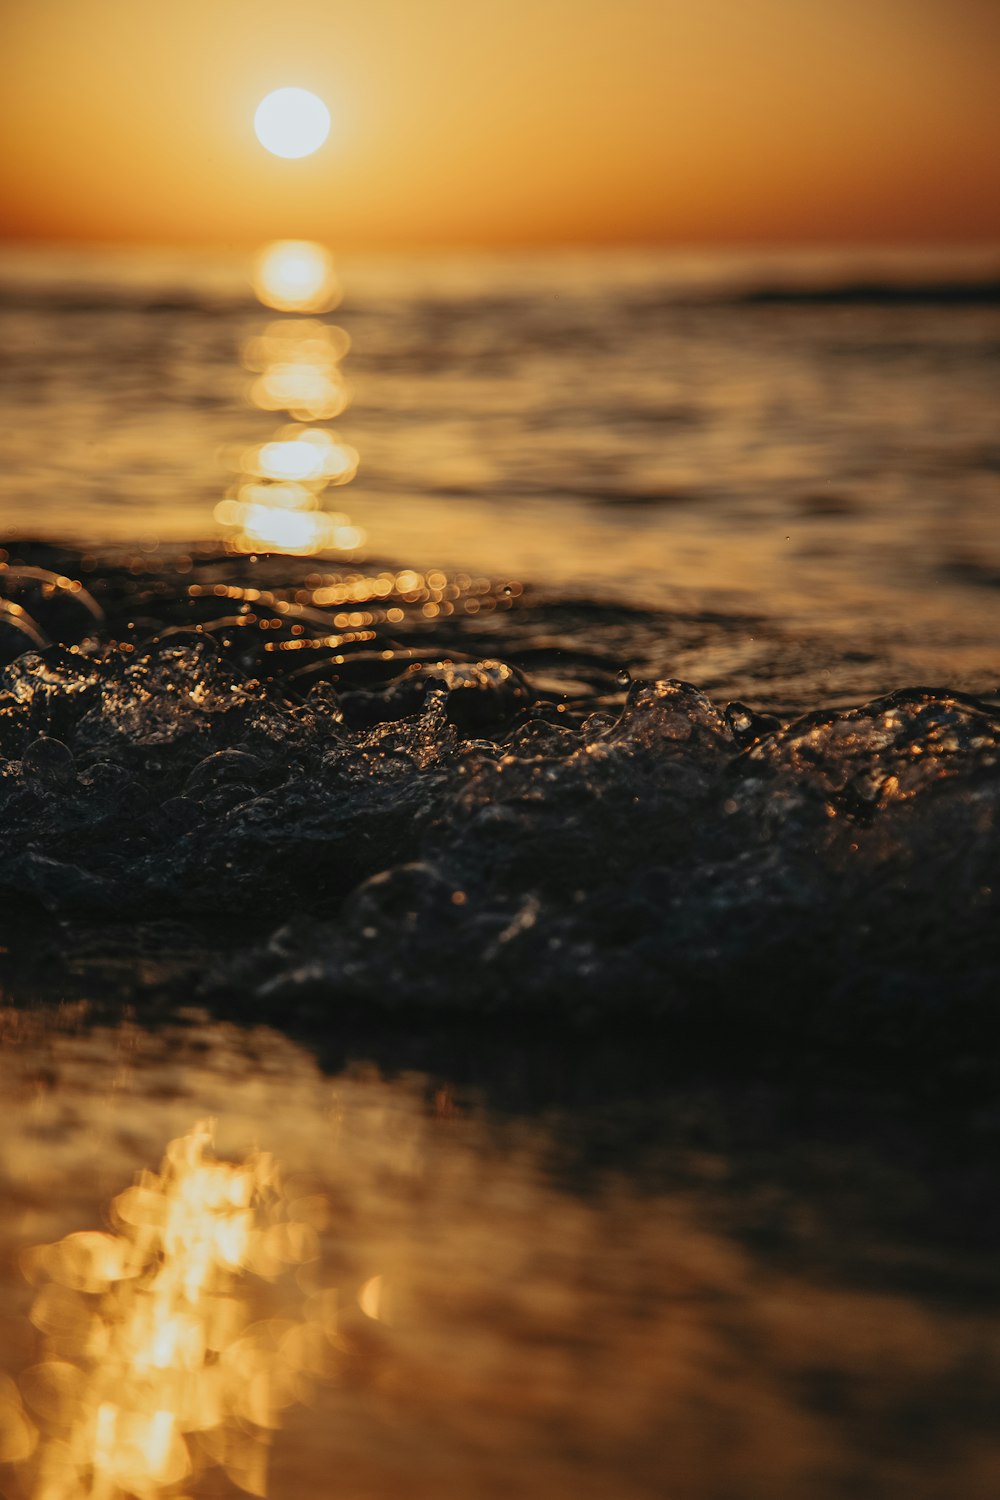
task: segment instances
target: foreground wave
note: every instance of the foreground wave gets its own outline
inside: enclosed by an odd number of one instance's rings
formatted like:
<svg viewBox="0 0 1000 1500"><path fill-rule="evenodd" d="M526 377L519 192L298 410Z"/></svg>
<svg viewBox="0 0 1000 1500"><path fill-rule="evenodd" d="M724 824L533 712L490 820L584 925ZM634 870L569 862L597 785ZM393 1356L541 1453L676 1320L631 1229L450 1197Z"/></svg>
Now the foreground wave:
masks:
<svg viewBox="0 0 1000 1500"><path fill-rule="evenodd" d="M412 1010L475 1016L518 1013L584 1022L675 1015L691 1025L769 1025L826 1037L942 1038L990 1016L1000 967L997 913L1000 795L1000 710L986 698L913 686L853 706L770 712L714 697L673 676L631 680L615 663L636 657L642 630L676 640L677 620L579 613L570 632L557 604L525 596L519 585L415 570L319 573L277 558L260 565L191 555L143 568L24 548L3 570L5 668L0 679L0 807L5 941L28 920L174 921L228 937L200 978L201 988L312 1019ZM716 622L727 640L741 623Z"/></svg>

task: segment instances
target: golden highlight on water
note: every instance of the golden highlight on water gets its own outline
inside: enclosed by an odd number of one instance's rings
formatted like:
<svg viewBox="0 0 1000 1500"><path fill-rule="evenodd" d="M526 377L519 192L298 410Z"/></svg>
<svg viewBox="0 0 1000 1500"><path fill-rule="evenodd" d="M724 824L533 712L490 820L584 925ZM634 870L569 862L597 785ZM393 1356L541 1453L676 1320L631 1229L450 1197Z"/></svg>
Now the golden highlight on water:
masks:
<svg viewBox="0 0 1000 1500"><path fill-rule="evenodd" d="M269 243L258 253L251 281L262 305L287 315L270 323L246 343L242 361L254 377L247 392L249 402L264 412L282 413L292 419L259 444L230 455L230 467L237 477L215 509L214 520L225 529L229 549L244 554L263 552L309 555L317 553L353 553L366 538L345 513L324 508L324 490L349 483L358 471L359 453L335 431L321 424L339 417L350 402L350 392L340 366L351 344L345 330L320 320L340 302L340 288L330 252L316 242L286 240Z"/></svg>
<svg viewBox="0 0 1000 1500"><path fill-rule="evenodd" d="M311 1384L329 1372L337 1341L336 1293L298 1293L301 1317L267 1316L267 1289L318 1255L318 1235L328 1208L320 1196L289 1200L276 1162L267 1152L254 1152L238 1163L215 1159L211 1123L203 1122L168 1146L159 1172L146 1171L111 1203L109 1231L81 1231L23 1255L23 1272L37 1288L30 1316L42 1338L42 1359L1 1390L0 1460L21 1465L22 1492L33 1500L155 1500L217 1465L240 1490L263 1497L267 1492L268 1450L285 1408L309 1398Z"/></svg>

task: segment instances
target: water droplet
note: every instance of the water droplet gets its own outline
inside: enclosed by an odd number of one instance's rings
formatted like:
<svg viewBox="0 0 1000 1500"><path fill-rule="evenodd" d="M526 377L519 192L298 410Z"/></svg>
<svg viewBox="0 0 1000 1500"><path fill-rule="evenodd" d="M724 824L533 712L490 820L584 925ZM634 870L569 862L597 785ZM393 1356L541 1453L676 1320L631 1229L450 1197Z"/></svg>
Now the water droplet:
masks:
<svg viewBox="0 0 1000 1500"><path fill-rule="evenodd" d="M621 667L616 674L616 680L619 685L623 687L629 687L632 681L631 674L627 668Z"/></svg>
<svg viewBox="0 0 1000 1500"><path fill-rule="evenodd" d="M23 756L22 765L25 776L38 789L53 789L69 785L75 777L75 761L71 750L58 739L42 735L27 747Z"/></svg>

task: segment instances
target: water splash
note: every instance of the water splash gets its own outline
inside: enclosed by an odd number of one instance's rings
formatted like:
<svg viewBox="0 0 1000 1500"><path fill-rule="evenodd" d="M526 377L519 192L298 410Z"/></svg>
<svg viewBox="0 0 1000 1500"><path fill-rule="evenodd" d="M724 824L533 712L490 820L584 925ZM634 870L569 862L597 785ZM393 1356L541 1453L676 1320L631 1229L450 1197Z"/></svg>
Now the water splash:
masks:
<svg viewBox="0 0 1000 1500"><path fill-rule="evenodd" d="M341 569L271 558L250 571L233 558L88 574L106 618L75 622L76 641L24 652L0 674L0 808L6 835L0 874L6 942L21 942L24 919L52 928L51 918L190 922L210 945L224 924L242 923L244 950L204 966L207 992L282 1017L396 1009L531 1012L575 1018L665 1015L768 1024L871 1029L873 1015L947 1025L941 994L980 1013L995 991L1000 714L995 702L953 690L912 688L876 697L857 688L883 669L843 657L829 678L830 646L813 659L812 706L782 708L760 624L754 624L753 679L737 650L746 621L568 605L473 575L409 568ZM710 694L668 670L680 657L695 665L699 641ZM809 645L771 637L801 675ZM727 653L736 664L729 695L717 692ZM812 707L833 684L843 707ZM624 658L635 673L627 688L618 675Z"/></svg>

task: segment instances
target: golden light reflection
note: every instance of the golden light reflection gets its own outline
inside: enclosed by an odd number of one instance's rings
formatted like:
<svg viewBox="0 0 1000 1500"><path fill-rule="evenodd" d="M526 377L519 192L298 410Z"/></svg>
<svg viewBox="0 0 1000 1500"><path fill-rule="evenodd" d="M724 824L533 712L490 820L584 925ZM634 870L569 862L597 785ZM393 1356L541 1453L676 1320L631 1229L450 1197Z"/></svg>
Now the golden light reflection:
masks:
<svg viewBox="0 0 1000 1500"><path fill-rule="evenodd" d="M325 429L312 429L292 426L282 430L275 439L247 452L243 458L243 469L271 480L311 482L319 481L324 485L338 485L348 482L356 473L359 461L357 450L337 438L335 434Z"/></svg>
<svg viewBox="0 0 1000 1500"><path fill-rule="evenodd" d="M0 1372L0 1464L21 1464L33 1454L37 1442L37 1430L25 1411L19 1390L8 1375Z"/></svg>
<svg viewBox="0 0 1000 1500"><path fill-rule="evenodd" d="M308 1213L296 1218L283 1191L277 1166L267 1153L254 1153L238 1164L217 1160L211 1153L211 1127L205 1123L169 1145L159 1173L146 1172L113 1202L110 1232L82 1231L25 1254L25 1275L39 1287L30 1316L44 1338L44 1358L21 1377L20 1390L0 1386L0 1455L33 1464L33 1500L117 1500L124 1495L153 1500L211 1465L221 1466L236 1485L251 1494L266 1495L268 1443L283 1410L308 1393L308 1380L325 1373L335 1333L325 1301L311 1320L253 1320L250 1291L317 1257L317 1202L310 1200Z"/></svg>
<svg viewBox="0 0 1000 1500"><path fill-rule="evenodd" d="M237 491L238 500L244 506L266 506L294 510L312 510L317 508L318 502L316 492L307 485L291 481L272 482L246 482L239 485ZM225 500L217 511L217 517L222 520L224 510L229 517L228 524L233 524L235 519L229 512Z"/></svg>
<svg viewBox="0 0 1000 1500"><path fill-rule="evenodd" d="M343 331L310 319L299 322L284 320L271 324L262 336L250 341L244 354L248 368L261 371L249 392L252 403L267 411L286 411L300 421L327 420L340 414L349 403L349 392L340 370L340 362L349 348L349 341Z"/></svg>
<svg viewBox="0 0 1000 1500"><path fill-rule="evenodd" d="M350 524L347 516L322 512L290 510L263 504L242 505L232 502L223 502L216 510L216 518L223 524L240 528L230 541L235 550L248 554L266 551L306 555L328 550L352 552L364 544L363 530Z"/></svg>
<svg viewBox="0 0 1000 1500"><path fill-rule="evenodd" d="M340 290L332 257L325 247L312 241L284 240L270 243L259 252L254 267L252 281L255 294L264 305L283 312L318 313L331 311L340 300Z"/></svg>
<svg viewBox="0 0 1000 1500"><path fill-rule="evenodd" d="M240 479L215 508L214 520L230 532L226 543L232 550L251 555L263 551L305 555L331 551L352 552L364 544L364 534L346 515L324 513L320 496L327 487L348 484L356 475L360 459L356 450L327 428L315 425L337 417L349 403L350 393L339 366L351 346L345 330L310 316L274 320L244 345L244 364L257 375L248 391L250 402L266 412L283 412L293 419L267 439L243 451L234 462ZM258 258L254 284L263 303L283 310L311 313L331 307L338 296L330 255L323 247L310 242L284 241L268 245Z"/></svg>
<svg viewBox="0 0 1000 1500"><path fill-rule="evenodd" d="M302 360L293 362L279 362L269 367L252 386L250 399L263 410L284 411L301 420L326 420L340 416L350 400L347 388L334 367L324 363Z"/></svg>
<svg viewBox="0 0 1000 1500"><path fill-rule="evenodd" d="M256 471L268 478L278 480L312 480L322 475L323 456L316 444L295 440L278 439L264 444L256 451Z"/></svg>

